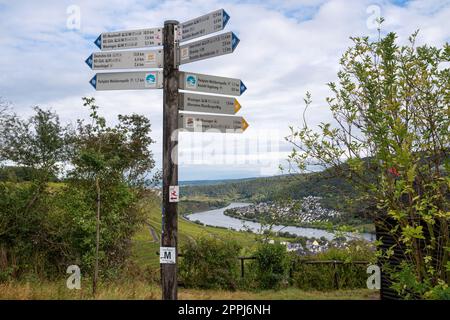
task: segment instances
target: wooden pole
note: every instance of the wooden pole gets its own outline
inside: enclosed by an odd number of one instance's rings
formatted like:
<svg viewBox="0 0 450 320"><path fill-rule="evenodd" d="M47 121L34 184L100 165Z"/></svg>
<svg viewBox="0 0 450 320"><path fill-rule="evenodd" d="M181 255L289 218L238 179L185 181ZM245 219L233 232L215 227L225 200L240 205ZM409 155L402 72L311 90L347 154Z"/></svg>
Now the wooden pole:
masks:
<svg viewBox="0 0 450 320"><path fill-rule="evenodd" d="M170 186L178 186L178 165L177 152L178 136L177 132L178 126L178 66L175 60L175 53L177 49L175 42L175 26L179 24L178 21L169 20L164 22L163 44L164 42L164 63L163 102L163 179L162 226L161 247L175 247L175 262L177 262L178 214L178 202L170 202L169 195ZM161 264L161 275L162 299L167 300L177 300L177 264L167 263Z"/></svg>

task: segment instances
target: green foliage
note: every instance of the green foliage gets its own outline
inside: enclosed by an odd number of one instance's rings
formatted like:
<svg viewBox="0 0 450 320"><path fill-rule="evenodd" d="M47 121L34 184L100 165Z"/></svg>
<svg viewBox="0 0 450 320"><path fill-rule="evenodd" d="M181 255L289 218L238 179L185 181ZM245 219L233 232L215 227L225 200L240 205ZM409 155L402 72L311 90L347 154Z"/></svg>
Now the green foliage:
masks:
<svg viewBox="0 0 450 320"><path fill-rule="evenodd" d="M221 200L186 200L182 199L182 200L179 204L179 213L184 216L189 214L206 211L218 208L226 207L229 203L229 202Z"/></svg>
<svg viewBox="0 0 450 320"><path fill-rule="evenodd" d="M193 241L189 242L184 245L181 250L183 257L179 258L179 273L181 281L186 287L191 287L208 289L212 288L229 289L233 290L237 288L239 277L239 272L238 257L241 247L236 241L228 240L224 241L213 237L203 237Z"/></svg>
<svg viewBox="0 0 450 320"><path fill-rule="evenodd" d="M450 274L445 267L449 259L449 253L446 249L450 247L449 232L450 213L449 192L449 164L450 137L449 133L450 71L450 46L446 43L441 49L425 45L418 47L415 43L417 32L410 36L410 45L400 46L396 44L396 34L390 33L373 42L368 37L352 38L354 45L345 52L341 59L341 69L338 73L338 82L328 84L333 96L326 99L332 113L335 125L328 123L319 124L318 130L310 128L306 121L305 112L311 105L311 95L307 93L303 124L298 130L291 127L291 134L287 139L295 147L289 159L302 170L314 166L332 169L340 176L350 180L365 203L370 203L369 207L380 228L394 237L394 247L380 251L380 263L388 264L382 269L387 270L395 281L394 286L404 297L425 297L425 293L442 283L450 284ZM404 253L402 269L389 268L390 255L395 248ZM389 219L394 221L394 226L390 226Z"/></svg>
<svg viewBox="0 0 450 320"><path fill-rule="evenodd" d="M0 183L0 279L24 277L31 275L51 278L64 275L68 265L78 264L86 276L95 266L96 248L98 243L98 258L101 275L112 276L124 266L130 254L132 236L143 219L137 204L147 174L155 164L149 146L153 141L150 137L150 121L139 115L119 116L119 124L110 128L100 114L93 98L84 98L85 106L90 106L92 123L86 124L79 120L76 130L61 126L57 114L35 108L35 114L25 121L15 115L6 113L0 117L0 160L15 164L0 171L4 179ZM69 169L66 177L60 176L62 167ZM56 177L64 183L50 183ZM97 226L99 238L96 242Z"/></svg>
<svg viewBox="0 0 450 320"><path fill-rule="evenodd" d="M30 167L20 166L5 166L0 168L0 181L23 182L29 181L33 181L33 179L39 175L39 170ZM50 174L47 180L54 182L58 181L57 177L51 173Z"/></svg>
<svg viewBox="0 0 450 320"><path fill-rule="evenodd" d="M283 285L287 285L288 274L290 263L290 259L285 246L278 243L273 244L267 243L260 243L254 254L255 260L250 265L250 267L255 274L255 280L259 289L278 289Z"/></svg>
<svg viewBox="0 0 450 320"><path fill-rule="evenodd" d="M348 248L331 248L326 251L313 256L308 256L308 261L342 261L345 263L333 265L332 263L320 264L311 264L303 263L301 258L297 257L293 266L293 284L299 288L307 290L322 290L345 289L366 288L367 275L366 270L367 266L374 260L375 255L372 247L366 243L361 241L357 241L349 244ZM351 264L355 261L367 261L369 264Z"/></svg>
<svg viewBox="0 0 450 320"><path fill-rule="evenodd" d="M62 126L59 121L57 114L49 110L44 110L38 107L34 107L35 114L25 121L14 114L5 114L0 120L0 161L9 160L20 166L31 168L34 175L34 179L45 182L56 175L60 169L59 163L65 160L69 136L69 129Z"/></svg>

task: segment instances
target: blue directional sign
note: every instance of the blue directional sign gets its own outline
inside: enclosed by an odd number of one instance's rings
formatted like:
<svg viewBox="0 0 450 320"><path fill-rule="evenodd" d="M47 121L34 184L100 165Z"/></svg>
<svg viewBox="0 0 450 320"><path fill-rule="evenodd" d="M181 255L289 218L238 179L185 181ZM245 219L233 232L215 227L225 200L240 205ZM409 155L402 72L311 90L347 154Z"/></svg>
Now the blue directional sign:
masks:
<svg viewBox="0 0 450 320"><path fill-rule="evenodd" d="M232 32L228 32L222 34L193 42L180 46L179 59L179 63L182 64L189 63L195 61L206 59L213 57L232 53L235 49L240 41L236 35Z"/></svg>
<svg viewBox="0 0 450 320"><path fill-rule="evenodd" d="M163 86L163 74L161 70L157 71L129 72L103 73L98 73L90 80L90 84L98 91L107 90L129 90L152 89L161 89Z"/></svg>
<svg viewBox="0 0 450 320"><path fill-rule="evenodd" d="M197 18L187 21L181 24L181 41L189 40L207 35L216 32L223 30L231 17L222 9L220 9L215 11Z"/></svg>
<svg viewBox="0 0 450 320"><path fill-rule="evenodd" d="M158 50L148 50L126 51L97 52L90 55L85 61L88 66L92 69L97 70L126 69L158 68L163 68L163 49Z"/></svg>
<svg viewBox="0 0 450 320"><path fill-rule="evenodd" d="M240 79L229 78L195 73L184 72L180 72L179 89L193 91L226 95L238 96L242 95L247 88L244 84Z"/></svg>
<svg viewBox="0 0 450 320"><path fill-rule="evenodd" d="M102 51L117 50L123 49L138 48L152 47L157 46L161 46L163 41L162 28L149 28L145 29L133 30L110 32L102 33L94 42Z"/></svg>

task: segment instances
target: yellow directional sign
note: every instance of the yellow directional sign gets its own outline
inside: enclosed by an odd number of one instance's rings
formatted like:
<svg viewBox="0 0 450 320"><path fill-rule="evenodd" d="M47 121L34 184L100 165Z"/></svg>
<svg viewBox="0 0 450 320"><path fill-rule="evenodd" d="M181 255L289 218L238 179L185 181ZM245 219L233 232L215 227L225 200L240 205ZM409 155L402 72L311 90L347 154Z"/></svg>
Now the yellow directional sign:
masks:
<svg viewBox="0 0 450 320"><path fill-rule="evenodd" d="M184 111L203 112L207 113L228 114L232 115L236 113L241 109L241 105L239 103L235 98L231 97L225 97L209 95L198 94L188 93L180 93L179 104L179 110Z"/></svg>

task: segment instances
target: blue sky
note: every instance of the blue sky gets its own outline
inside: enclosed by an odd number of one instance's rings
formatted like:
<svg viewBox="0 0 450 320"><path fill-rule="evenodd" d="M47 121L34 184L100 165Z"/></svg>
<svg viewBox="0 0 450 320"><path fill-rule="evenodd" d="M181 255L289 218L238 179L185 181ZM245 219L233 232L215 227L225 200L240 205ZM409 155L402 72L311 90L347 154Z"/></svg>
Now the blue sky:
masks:
<svg viewBox="0 0 450 320"><path fill-rule="evenodd" d="M237 1L199 0L186 1L132 0L8 1L0 0L0 97L11 102L14 111L23 116L29 115L34 104L53 109L59 113L63 122L73 122L78 118L87 118L88 112L82 107L81 96L94 96L108 121L114 122L117 114L134 112L146 115L152 121L153 135L158 142L152 147L158 166L161 162L162 91L139 91L95 92L88 83L94 74L83 61L93 52L98 51L93 42L100 32L162 26L165 19L175 19L181 22L223 7L231 17L225 30L235 32L241 41L233 54L183 65L181 70L242 79L249 89L238 99L242 106L240 113L251 125L243 135L183 133L180 139L180 180L235 178L278 174L278 164L284 164L291 147L283 139L289 132L288 126L299 124L305 91L311 91L314 102L307 119L313 124L331 120L324 98L330 93L325 84L335 79L340 55L351 43L348 37L365 35L376 37L374 21L378 14L385 17L384 30L398 32L400 43L404 43L412 32L420 28L419 43L441 46L450 40L450 28L446 27L450 18L450 1L424 0L399 1L325 0L241 0ZM80 28L69 28L74 7L80 12Z"/></svg>

